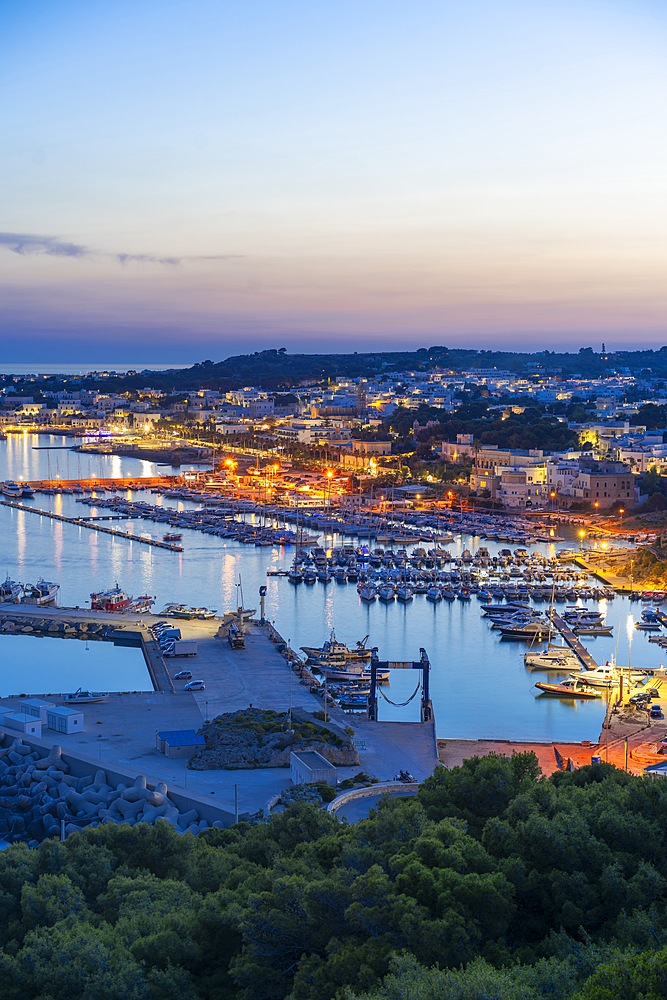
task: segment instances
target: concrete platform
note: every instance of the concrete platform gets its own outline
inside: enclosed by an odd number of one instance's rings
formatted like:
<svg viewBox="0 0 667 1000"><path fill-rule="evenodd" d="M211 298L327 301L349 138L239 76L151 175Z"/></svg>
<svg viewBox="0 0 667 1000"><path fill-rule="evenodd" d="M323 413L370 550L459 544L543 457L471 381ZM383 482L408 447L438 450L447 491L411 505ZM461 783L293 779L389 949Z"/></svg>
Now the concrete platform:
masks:
<svg viewBox="0 0 667 1000"><path fill-rule="evenodd" d="M238 785L239 811L255 812L273 796L291 784L289 769L188 771L187 760L168 759L155 748L155 733L167 729L199 729L206 718L251 707L287 712L290 706L312 712L324 710L322 700L310 692L268 637L268 630L255 622L246 628L246 649L232 650L226 639L217 637L220 620L172 620L184 639L197 639L197 656L169 658L164 663L171 677L184 668L191 671L194 679L203 679L206 690L189 693L184 690L186 681L174 681L174 690L134 694L111 694L107 702L83 706L86 731L69 737L43 730L43 739L48 743L59 743L73 754L90 760L95 767L123 768L146 775L149 781L163 780L184 792L189 790L198 796L215 796L217 804L233 812L235 789ZM352 726L361 761L360 766L338 769L341 780L362 770L382 780L391 779L401 768L410 771L419 781L431 774L437 762L434 724L368 722L329 705L329 716L342 728ZM38 617L106 621L128 630L146 630L151 622L168 616L109 615L80 609L39 608ZM34 616L35 610L6 604L0 609ZM0 703L16 712L21 700L17 698L6 698Z"/></svg>

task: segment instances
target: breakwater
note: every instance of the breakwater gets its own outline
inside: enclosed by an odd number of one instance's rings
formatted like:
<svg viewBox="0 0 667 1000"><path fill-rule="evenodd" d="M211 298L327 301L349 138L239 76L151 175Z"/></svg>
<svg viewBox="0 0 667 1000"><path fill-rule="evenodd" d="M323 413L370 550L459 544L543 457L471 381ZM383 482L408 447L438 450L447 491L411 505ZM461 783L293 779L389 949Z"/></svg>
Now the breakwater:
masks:
<svg viewBox="0 0 667 1000"><path fill-rule="evenodd" d="M67 523L128 540L176 552L183 552L183 547L173 543L153 539L147 536L139 535L92 522L87 519L78 517L74 518L59 514L53 511L47 511L14 501L2 500L2 505L62 522Z"/></svg>
<svg viewBox="0 0 667 1000"><path fill-rule="evenodd" d="M165 821L181 832L199 833L212 826L222 828L230 825L231 817L221 812L219 818L211 820L204 817L186 801L177 802L170 796L167 784L163 781L150 788L144 775L121 780L89 762L80 762L76 769L63 754L60 746L54 745L48 753L20 738L0 733L0 776L2 780L0 799L0 833L7 842L26 842L33 847L47 837L57 837L104 823L154 823L158 820Z"/></svg>

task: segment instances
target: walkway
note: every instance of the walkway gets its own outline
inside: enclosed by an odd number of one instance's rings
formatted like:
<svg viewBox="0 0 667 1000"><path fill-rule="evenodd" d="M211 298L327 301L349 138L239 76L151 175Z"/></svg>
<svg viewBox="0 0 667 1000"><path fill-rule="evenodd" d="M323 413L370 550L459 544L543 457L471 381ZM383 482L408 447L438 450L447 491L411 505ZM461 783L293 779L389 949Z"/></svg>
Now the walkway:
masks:
<svg viewBox="0 0 667 1000"><path fill-rule="evenodd" d="M585 668L592 671L598 667L597 663L568 625L554 610L550 614L551 621L554 625L567 644L573 651Z"/></svg>

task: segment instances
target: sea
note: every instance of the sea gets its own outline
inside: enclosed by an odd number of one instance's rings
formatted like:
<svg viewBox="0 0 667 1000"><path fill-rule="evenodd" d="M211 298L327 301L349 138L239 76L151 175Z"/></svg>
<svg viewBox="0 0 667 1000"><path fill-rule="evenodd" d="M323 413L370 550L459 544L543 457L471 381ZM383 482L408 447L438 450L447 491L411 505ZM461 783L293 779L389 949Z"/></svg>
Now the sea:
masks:
<svg viewBox="0 0 667 1000"><path fill-rule="evenodd" d="M242 606L259 608L259 587L267 586L266 615L293 648L322 644L334 629L338 638L350 645L366 636L382 660L417 662L423 647L431 663L431 690L438 737L540 741L598 740L605 711L604 700L572 702L542 696L533 684L545 675L527 671L523 662L524 644L500 640L481 615L478 599L432 604L419 594L410 604L363 604L354 584L297 585L266 572L288 569L295 553L291 546L260 548L182 528L184 552L164 550L0 505L0 573L25 584L41 578L59 583L61 605L86 607L92 592L119 584L130 595L154 594L157 612L170 602L214 608L221 612ZM144 690L151 686L139 651L76 640L0 636L0 695L65 691L79 686L99 690ZM113 476L133 480L165 473L163 468L139 458L78 454L70 437L25 432L0 441L0 481ZM666 653L633 628L642 606L618 595L614 600L586 603L603 611L614 628L614 637L586 640L587 647L598 662L609 661L656 668ZM381 690L379 713L382 720L416 721L419 717L419 670L392 670L390 686ZM73 495L36 495L30 507L75 516L96 514ZM454 556L484 544L493 554L507 545L460 533L448 547ZM161 539L166 526L142 519L114 522L120 529ZM183 509L197 508L197 503L165 498L144 489L131 495L155 504ZM358 540L336 535L320 539L329 546ZM537 545L542 552L553 555L568 542ZM561 525L560 534L570 534L570 548L579 543L574 527Z"/></svg>
<svg viewBox="0 0 667 1000"><path fill-rule="evenodd" d="M0 366L0 375L32 376L37 375L59 375L78 376L93 373L124 374L130 371L164 371L184 369L192 366L192 362L164 364L160 363L136 363L130 364L114 362L107 365L95 362L85 363L44 363L38 362L22 363L2 362Z"/></svg>

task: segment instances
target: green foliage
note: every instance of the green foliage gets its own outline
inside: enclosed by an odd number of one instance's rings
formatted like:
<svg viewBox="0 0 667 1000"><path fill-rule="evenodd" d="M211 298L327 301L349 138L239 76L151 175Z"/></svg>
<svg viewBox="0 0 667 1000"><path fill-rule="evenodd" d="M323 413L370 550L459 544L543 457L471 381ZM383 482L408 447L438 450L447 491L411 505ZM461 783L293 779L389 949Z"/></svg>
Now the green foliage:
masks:
<svg viewBox="0 0 667 1000"><path fill-rule="evenodd" d="M260 1000L397 999L426 1000L612 1000L667 997L667 782L647 782L603 764L541 779L533 754L475 759L449 771L440 767L413 798L387 798L358 825L343 824L320 809L299 802L263 824L209 830L198 838L178 834L166 824L133 827L104 825L31 850L16 844L0 854L0 970L3 1000L68 1000L72 997L142 1000Z"/></svg>
<svg viewBox="0 0 667 1000"><path fill-rule="evenodd" d="M667 479L660 474L656 469L650 469L641 477L640 484L640 492L647 494L651 497L657 494L664 497L667 492Z"/></svg>
<svg viewBox="0 0 667 1000"><path fill-rule="evenodd" d="M343 746L345 741L325 726L319 726L312 722L298 721L286 713L280 713L270 710L249 709L244 711L223 714L212 721L205 732L207 738L223 736L225 733L242 731L252 733L260 746L268 735L285 734L284 743L279 745L279 749L300 741L316 741L338 747Z"/></svg>

